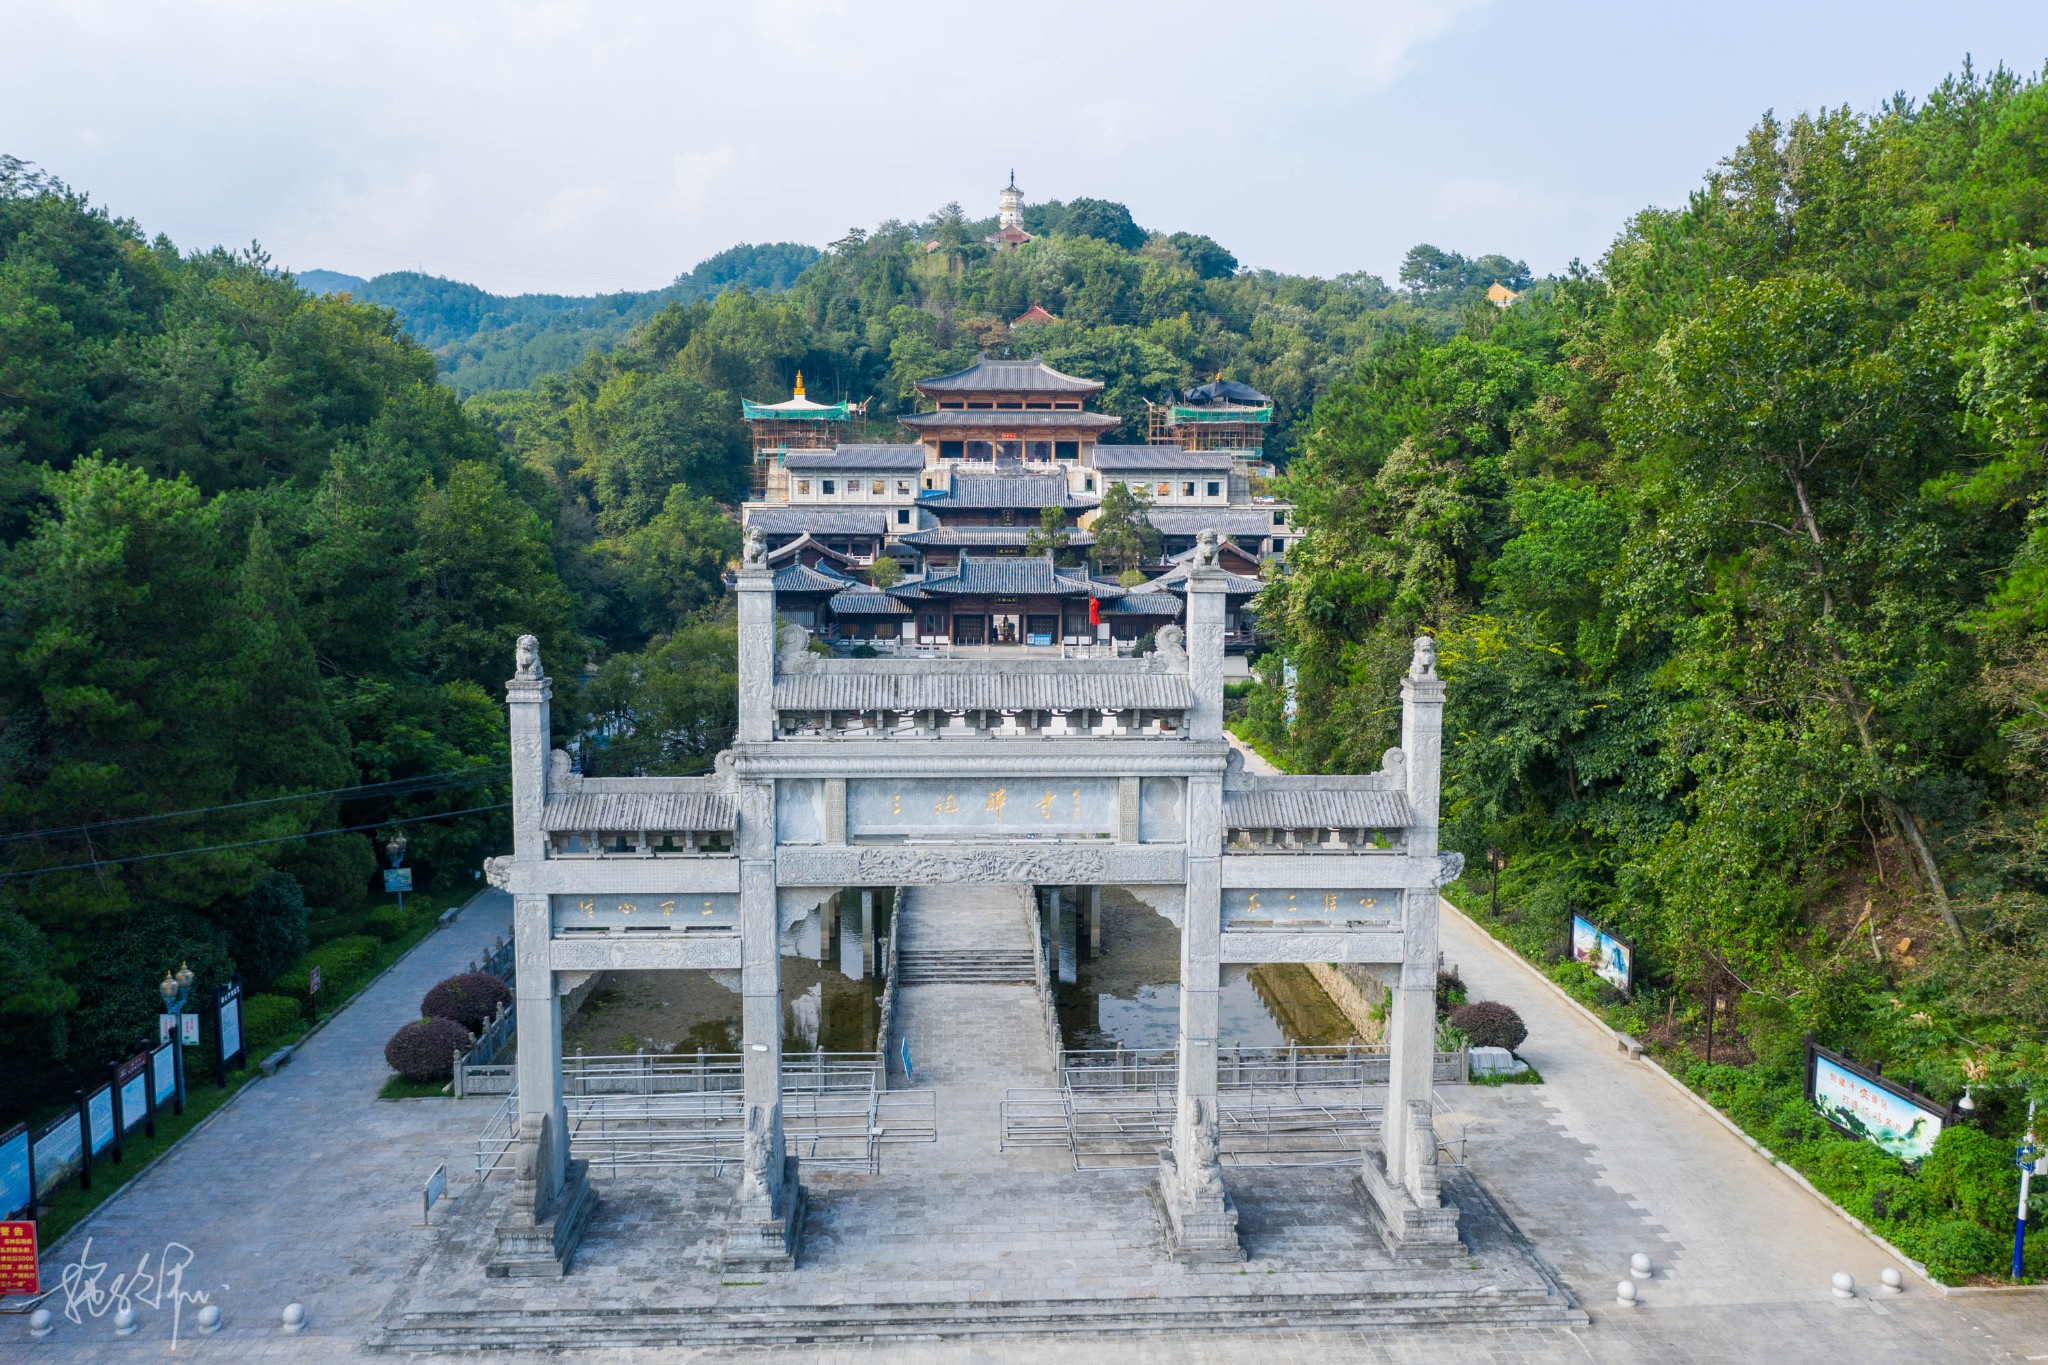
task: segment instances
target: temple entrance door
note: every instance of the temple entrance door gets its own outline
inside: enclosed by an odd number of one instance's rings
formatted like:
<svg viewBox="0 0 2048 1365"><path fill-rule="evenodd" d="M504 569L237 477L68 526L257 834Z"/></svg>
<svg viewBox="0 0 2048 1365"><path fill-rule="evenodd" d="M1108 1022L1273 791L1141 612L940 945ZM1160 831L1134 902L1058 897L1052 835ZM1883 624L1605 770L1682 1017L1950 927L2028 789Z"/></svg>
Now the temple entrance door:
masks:
<svg viewBox="0 0 2048 1365"><path fill-rule="evenodd" d="M963 646L981 646L985 641L985 617L977 615L955 615L952 619L952 637L954 644Z"/></svg>

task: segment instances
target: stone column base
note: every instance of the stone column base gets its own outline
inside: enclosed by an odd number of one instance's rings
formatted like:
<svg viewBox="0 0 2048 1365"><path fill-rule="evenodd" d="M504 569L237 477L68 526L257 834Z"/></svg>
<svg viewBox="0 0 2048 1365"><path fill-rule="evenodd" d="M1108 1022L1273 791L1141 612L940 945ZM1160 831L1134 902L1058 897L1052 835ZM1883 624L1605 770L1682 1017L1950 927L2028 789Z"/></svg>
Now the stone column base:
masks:
<svg viewBox="0 0 2048 1365"><path fill-rule="evenodd" d="M1458 1235L1458 1209L1454 1206L1421 1207L1403 1187L1392 1184L1385 1174L1383 1152L1368 1148L1356 1182L1362 1199L1378 1215L1377 1222L1382 1241L1389 1254L1399 1260L1446 1262L1465 1258L1468 1254Z"/></svg>
<svg viewBox="0 0 2048 1365"><path fill-rule="evenodd" d="M1237 1236L1238 1214L1226 1188L1218 1198L1192 1199L1183 1191L1176 1163L1170 1150L1160 1153L1160 1175L1155 1192L1164 1210L1170 1255L1178 1263L1193 1265L1243 1262L1248 1257Z"/></svg>
<svg viewBox="0 0 2048 1365"><path fill-rule="evenodd" d="M576 1160L568 1162L563 1188L549 1217L539 1220L521 1217L516 1211L498 1224L494 1252L485 1269L488 1277L560 1277L565 1275L599 1199L588 1178L588 1162Z"/></svg>
<svg viewBox="0 0 2048 1365"><path fill-rule="evenodd" d="M806 1195L798 1179L798 1158L789 1156L785 1158L782 1181L770 1208L737 1196L729 1213L725 1245L720 1261L721 1271L765 1272L794 1270L806 1205Z"/></svg>

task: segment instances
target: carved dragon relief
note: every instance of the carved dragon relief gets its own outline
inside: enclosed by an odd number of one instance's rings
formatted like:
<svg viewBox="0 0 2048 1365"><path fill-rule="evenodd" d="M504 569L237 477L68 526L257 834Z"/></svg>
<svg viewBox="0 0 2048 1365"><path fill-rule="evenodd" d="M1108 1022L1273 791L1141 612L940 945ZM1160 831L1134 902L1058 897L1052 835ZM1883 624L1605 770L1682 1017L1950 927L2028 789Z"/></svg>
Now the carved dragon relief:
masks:
<svg viewBox="0 0 2048 1365"><path fill-rule="evenodd" d="M1438 889L1461 877L1465 862L1464 852L1438 852L1437 859L1438 865L1434 884Z"/></svg>
<svg viewBox="0 0 2048 1365"><path fill-rule="evenodd" d="M865 846L846 848L784 848L778 851L778 879L794 884L938 884L960 882L977 884L1099 882L1108 880L1108 858L1098 849L1068 847L1043 849L954 849Z"/></svg>

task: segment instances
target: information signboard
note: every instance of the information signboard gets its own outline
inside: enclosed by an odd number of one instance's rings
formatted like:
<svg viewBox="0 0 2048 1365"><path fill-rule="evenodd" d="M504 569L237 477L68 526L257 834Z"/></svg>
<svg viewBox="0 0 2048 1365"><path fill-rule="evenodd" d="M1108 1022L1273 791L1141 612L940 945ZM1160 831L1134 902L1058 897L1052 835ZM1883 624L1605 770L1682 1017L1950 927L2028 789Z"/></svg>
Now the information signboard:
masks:
<svg viewBox="0 0 2048 1365"><path fill-rule="evenodd" d="M1927 1156L1950 1117L1948 1109L1882 1077L1808 1040L1807 1097L1824 1119L1849 1136L1862 1138L1903 1161L1918 1161Z"/></svg>
<svg viewBox="0 0 2048 1365"><path fill-rule="evenodd" d="M167 1043L155 1050L151 1057L151 1081L154 1099L158 1107L163 1107L172 1101L176 1092L176 1058L174 1052L175 1044Z"/></svg>
<svg viewBox="0 0 2048 1365"><path fill-rule="evenodd" d="M119 1065L115 1074L119 1089L119 1112L124 1133L140 1125L150 1116L150 1092L148 1072L149 1053L139 1053Z"/></svg>
<svg viewBox="0 0 2048 1365"><path fill-rule="evenodd" d="M86 1106L91 1138L91 1151L95 1156L114 1142L116 1131L113 1090L110 1086L102 1086L88 1097Z"/></svg>
<svg viewBox="0 0 2048 1365"><path fill-rule="evenodd" d="M0 1136L0 1218L10 1218L19 1213L32 1212L35 1199L32 1144L26 1124L17 1124Z"/></svg>
<svg viewBox="0 0 2048 1365"><path fill-rule="evenodd" d="M240 982L238 977L218 989L216 1004L221 1067L224 1071L237 1065L243 1058L243 1049Z"/></svg>
<svg viewBox="0 0 2048 1365"><path fill-rule="evenodd" d="M384 889L387 893L407 892L413 890L412 879L413 869L406 867L384 869L383 873Z"/></svg>
<svg viewBox="0 0 2048 1365"><path fill-rule="evenodd" d="M36 1224L32 1221L0 1221L0 1296L35 1296L41 1294Z"/></svg>
<svg viewBox="0 0 2048 1365"><path fill-rule="evenodd" d="M1613 934L1581 915L1574 913L1571 920L1571 955L1574 960L1587 964L1599 976L1613 985L1625 995L1632 993L1634 947L1631 943Z"/></svg>
<svg viewBox="0 0 2048 1365"><path fill-rule="evenodd" d="M82 1164L82 1141L79 1115L74 1111L59 1119L33 1143L33 1163L39 1197L48 1192L64 1179L76 1173Z"/></svg>
<svg viewBox="0 0 2048 1365"><path fill-rule="evenodd" d="M309 968L308 985L308 995L316 995L320 992L322 979L321 974L321 968L317 963Z"/></svg>

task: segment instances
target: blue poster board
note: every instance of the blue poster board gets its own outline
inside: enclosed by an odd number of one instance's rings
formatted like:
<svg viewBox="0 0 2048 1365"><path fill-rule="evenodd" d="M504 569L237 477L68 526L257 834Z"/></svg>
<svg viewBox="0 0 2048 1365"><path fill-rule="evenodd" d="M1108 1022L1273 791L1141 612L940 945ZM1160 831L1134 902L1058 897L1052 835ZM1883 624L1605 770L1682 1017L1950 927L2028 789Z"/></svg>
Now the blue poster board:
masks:
<svg viewBox="0 0 2048 1365"><path fill-rule="evenodd" d="M218 1023L220 1046L220 1057L223 1067L233 1067L243 1054L240 984L237 979L220 989L218 1000Z"/></svg>
<svg viewBox="0 0 2048 1365"><path fill-rule="evenodd" d="M81 1128L78 1115L74 1110L58 1120L35 1141L33 1158L39 1196L46 1193L64 1179L76 1173L82 1162Z"/></svg>
<svg viewBox="0 0 2048 1365"><path fill-rule="evenodd" d="M384 889L387 893L405 892L413 890L411 868L401 867L385 869L383 873Z"/></svg>
<svg viewBox="0 0 2048 1365"><path fill-rule="evenodd" d="M113 1092L111 1086L102 1086L87 1099L87 1110L91 1133L92 1153L96 1155L111 1145L115 1136L115 1121Z"/></svg>
<svg viewBox="0 0 2048 1365"><path fill-rule="evenodd" d="M1809 1043L1807 1088L1809 1100L1825 1120L1849 1136L1862 1138L1903 1161L1918 1161L1928 1156L1949 1117L1946 1108L1882 1078L1829 1050Z"/></svg>
<svg viewBox="0 0 2048 1365"><path fill-rule="evenodd" d="M17 1124L0 1139L0 1219L12 1219L17 1213L32 1212L35 1199L31 1142L25 1124Z"/></svg>
<svg viewBox="0 0 2048 1365"><path fill-rule="evenodd" d="M1632 991L1633 961L1633 946L1623 939L1610 933L1584 917L1574 913L1571 920L1571 959L1587 964L1598 975L1626 995Z"/></svg>
<svg viewBox="0 0 2048 1365"><path fill-rule="evenodd" d="M173 1048L178 1045L174 1042L164 1044L152 1054L150 1072L157 1106L162 1107L174 1098L176 1085L176 1068Z"/></svg>

